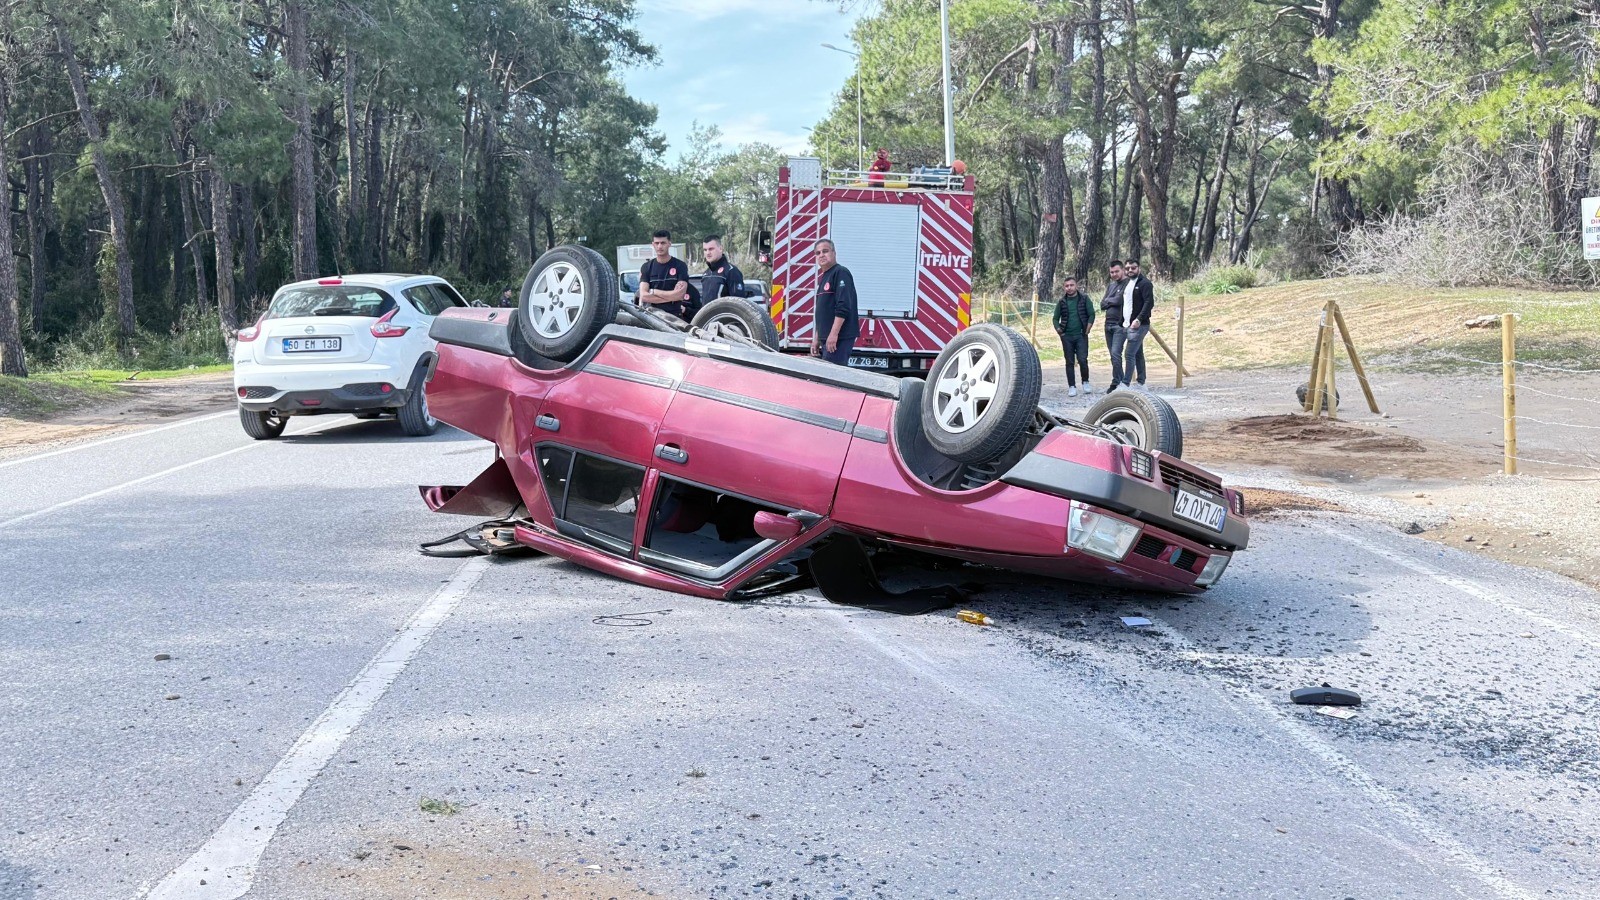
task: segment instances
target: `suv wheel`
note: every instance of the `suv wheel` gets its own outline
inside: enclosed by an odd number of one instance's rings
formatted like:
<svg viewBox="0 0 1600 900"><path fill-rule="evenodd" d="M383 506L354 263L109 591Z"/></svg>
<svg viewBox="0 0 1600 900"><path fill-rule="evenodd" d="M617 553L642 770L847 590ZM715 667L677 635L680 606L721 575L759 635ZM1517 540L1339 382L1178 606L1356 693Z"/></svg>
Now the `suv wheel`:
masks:
<svg viewBox="0 0 1600 900"><path fill-rule="evenodd" d="M522 287L519 305L515 311L515 324L530 347L540 355L562 362L569 362L581 355L603 328L613 323L616 317L618 298L617 278L604 258L588 247L565 245L546 251L530 268Z"/></svg>
<svg viewBox="0 0 1600 900"><path fill-rule="evenodd" d="M408 397L406 402L398 411L398 421L406 436L419 437L431 435L437 430L438 421L429 412L426 396L426 385L419 378L417 386Z"/></svg>
<svg viewBox="0 0 1600 900"><path fill-rule="evenodd" d="M239 415L244 431L252 438L258 440L276 439L281 436L286 427L287 417L280 414L273 414L269 412L258 412L240 408Z"/></svg>
<svg viewBox="0 0 1600 900"><path fill-rule="evenodd" d="M1001 457L1022 438L1038 405L1043 380L1037 351L1018 333L1003 326L981 323L962 332L936 357L922 400L922 429L929 443L942 455L962 463L981 464Z"/></svg>

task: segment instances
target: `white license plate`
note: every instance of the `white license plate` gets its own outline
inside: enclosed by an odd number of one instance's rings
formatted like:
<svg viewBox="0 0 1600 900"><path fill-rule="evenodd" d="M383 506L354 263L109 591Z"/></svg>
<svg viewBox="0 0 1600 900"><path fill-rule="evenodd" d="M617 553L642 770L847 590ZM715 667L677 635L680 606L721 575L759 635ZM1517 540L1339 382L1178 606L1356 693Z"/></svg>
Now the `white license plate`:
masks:
<svg viewBox="0 0 1600 900"><path fill-rule="evenodd" d="M1174 514L1181 518L1197 523L1218 532L1222 532L1226 514L1226 506L1179 487L1176 494L1174 508Z"/></svg>
<svg viewBox="0 0 1600 900"><path fill-rule="evenodd" d="M887 357L865 357L853 356L849 358L848 364L850 367L867 368L887 369L889 366L889 361Z"/></svg>
<svg viewBox="0 0 1600 900"><path fill-rule="evenodd" d="M283 338L283 352L287 353L300 352L325 352L342 350L342 337L320 337L318 338Z"/></svg>

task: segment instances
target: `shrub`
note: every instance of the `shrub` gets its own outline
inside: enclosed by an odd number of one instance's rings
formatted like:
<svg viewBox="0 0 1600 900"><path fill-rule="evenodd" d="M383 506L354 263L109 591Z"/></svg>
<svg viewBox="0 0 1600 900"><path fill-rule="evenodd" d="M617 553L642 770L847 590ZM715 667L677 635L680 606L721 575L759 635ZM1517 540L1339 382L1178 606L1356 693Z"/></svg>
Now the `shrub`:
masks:
<svg viewBox="0 0 1600 900"><path fill-rule="evenodd" d="M1230 294L1265 283L1270 280L1266 273L1252 265L1241 264L1208 267L1184 284L1185 291L1190 294L1203 295Z"/></svg>

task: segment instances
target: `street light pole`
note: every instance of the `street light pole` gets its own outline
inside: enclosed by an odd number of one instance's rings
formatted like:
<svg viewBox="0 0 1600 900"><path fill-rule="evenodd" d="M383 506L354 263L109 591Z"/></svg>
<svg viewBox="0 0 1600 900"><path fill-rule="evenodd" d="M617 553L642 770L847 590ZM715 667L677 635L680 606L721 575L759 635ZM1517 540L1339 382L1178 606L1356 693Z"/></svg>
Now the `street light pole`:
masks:
<svg viewBox="0 0 1600 900"><path fill-rule="evenodd" d="M828 43L822 43L823 48L835 50L855 58L858 62L855 78L858 90L858 132L857 139L858 161L858 172L864 170L863 153L864 144L863 139L862 87L862 75L859 64L860 54Z"/></svg>
<svg viewBox="0 0 1600 900"><path fill-rule="evenodd" d="M952 166L955 158L953 126L953 114L951 84L951 73L948 4L948 0L940 0L940 19L942 54L944 133L946 165Z"/></svg>

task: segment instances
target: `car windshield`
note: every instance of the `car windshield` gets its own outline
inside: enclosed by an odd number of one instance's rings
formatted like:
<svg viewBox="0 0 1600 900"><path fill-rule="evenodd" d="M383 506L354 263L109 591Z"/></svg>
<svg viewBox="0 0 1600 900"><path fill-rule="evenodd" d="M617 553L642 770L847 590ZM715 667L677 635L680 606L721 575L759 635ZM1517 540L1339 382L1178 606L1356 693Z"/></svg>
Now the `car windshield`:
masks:
<svg viewBox="0 0 1600 900"><path fill-rule="evenodd" d="M631 293L637 292L639 285L639 274L636 270L632 272L627 272L622 274L622 285L624 292Z"/></svg>
<svg viewBox="0 0 1600 900"><path fill-rule="evenodd" d="M267 319L293 318L317 316L351 316L376 318L396 308L396 301L383 292L371 287L318 285L287 290L279 294L272 302L266 315Z"/></svg>

